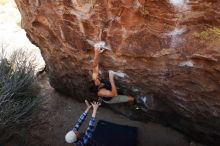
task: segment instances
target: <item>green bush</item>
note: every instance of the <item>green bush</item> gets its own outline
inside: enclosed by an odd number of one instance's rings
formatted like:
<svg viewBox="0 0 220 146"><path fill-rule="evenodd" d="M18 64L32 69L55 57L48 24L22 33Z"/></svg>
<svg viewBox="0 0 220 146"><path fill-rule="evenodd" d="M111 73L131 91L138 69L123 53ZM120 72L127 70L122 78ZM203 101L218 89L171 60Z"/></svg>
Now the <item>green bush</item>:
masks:
<svg viewBox="0 0 220 146"><path fill-rule="evenodd" d="M23 51L20 50L15 52L7 59L3 53L1 53L0 58L0 144L3 144L11 138L21 135L22 132L25 131L25 126L31 123L31 115L38 102L37 94L39 90L39 87L36 81L34 71L35 67L32 58L31 61Z"/></svg>

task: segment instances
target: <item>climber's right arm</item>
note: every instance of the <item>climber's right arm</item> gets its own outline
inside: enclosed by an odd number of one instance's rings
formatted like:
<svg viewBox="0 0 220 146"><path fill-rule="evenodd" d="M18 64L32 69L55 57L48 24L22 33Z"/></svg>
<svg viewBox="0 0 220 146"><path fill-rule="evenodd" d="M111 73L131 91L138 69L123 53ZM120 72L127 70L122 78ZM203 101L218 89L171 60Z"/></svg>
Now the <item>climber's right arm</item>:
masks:
<svg viewBox="0 0 220 146"><path fill-rule="evenodd" d="M92 78L94 82L98 77L99 71L99 57L100 59L99 49L95 49L97 48L93 49L95 50L95 54L93 62L93 71Z"/></svg>

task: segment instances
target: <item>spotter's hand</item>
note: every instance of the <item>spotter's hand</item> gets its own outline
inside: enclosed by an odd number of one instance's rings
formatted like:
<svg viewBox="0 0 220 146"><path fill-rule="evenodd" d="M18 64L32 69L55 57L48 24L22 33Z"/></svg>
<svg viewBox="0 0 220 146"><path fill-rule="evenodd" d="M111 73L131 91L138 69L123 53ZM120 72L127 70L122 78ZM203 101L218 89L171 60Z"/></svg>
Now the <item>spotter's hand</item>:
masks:
<svg viewBox="0 0 220 146"><path fill-rule="evenodd" d="M86 100L85 99L85 103L88 109L89 109L93 106L90 104L88 104L90 103Z"/></svg>

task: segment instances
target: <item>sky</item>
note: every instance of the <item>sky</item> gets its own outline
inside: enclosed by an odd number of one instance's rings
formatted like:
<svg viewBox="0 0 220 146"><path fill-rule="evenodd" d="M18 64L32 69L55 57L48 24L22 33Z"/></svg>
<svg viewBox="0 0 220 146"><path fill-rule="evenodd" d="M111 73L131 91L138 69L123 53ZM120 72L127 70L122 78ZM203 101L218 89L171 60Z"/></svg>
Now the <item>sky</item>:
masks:
<svg viewBox="0 0 220 146"><path fill-rule="evenodd" d="M0 0L0 43L1 47L0 49L4 48L5 51L6 49L7 56L11 56L9 55L14 51L18 49L22 49L26 51L28 53L30 53L37 58L37 60L38 68L42 68L44 65L45 64L40 52L39 48L34 45L30 42L26 36L26 32L20 27L21 21L21 17L19 12L14 1L15 0ZM1 3L1 1L4 1L4 3Z"/></svg>

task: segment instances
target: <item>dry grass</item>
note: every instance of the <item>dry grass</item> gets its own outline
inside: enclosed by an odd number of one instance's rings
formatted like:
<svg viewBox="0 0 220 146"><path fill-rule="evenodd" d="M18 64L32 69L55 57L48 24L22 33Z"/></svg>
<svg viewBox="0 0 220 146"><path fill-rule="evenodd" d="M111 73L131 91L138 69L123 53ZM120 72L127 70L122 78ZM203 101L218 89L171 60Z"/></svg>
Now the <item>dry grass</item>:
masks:
<svg viewBox="0 0 220 146"><path fill-rule="evenodd" d="M4 143L13 137L17 137L18 136L21 141L22 135L25 131L25 127L31 120L31 115L38 102L37 98L38 90L38 85L35 78L34 72L35 66L29 58L28 58L23 51L20 50L13 53L9 59L5 57L4 53L1 53L0 58L0 132L0 145Z"/></svg>

